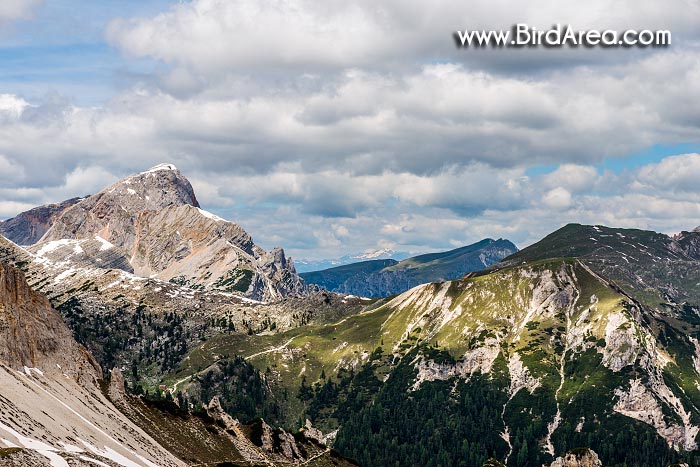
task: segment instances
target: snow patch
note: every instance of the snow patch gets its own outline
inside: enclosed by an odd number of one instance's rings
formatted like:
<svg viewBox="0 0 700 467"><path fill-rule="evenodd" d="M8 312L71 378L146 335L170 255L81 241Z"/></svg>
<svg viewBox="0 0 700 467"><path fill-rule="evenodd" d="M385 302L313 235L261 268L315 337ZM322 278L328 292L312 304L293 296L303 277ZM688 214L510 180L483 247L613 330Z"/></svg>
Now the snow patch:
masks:
<svg viewBox="0 0 700 467"><path fill-rule="evenodd" d="M86 456L80 455L82 456L79 456L80 459L91 463L96 465L100 467L110 467L109 465L102 462Z"/></svg>
<svg viewBox="0 0 700 467"><path fill-rule="evenodd" d="M146 171L140 173L140 175L149 174L151 174L160 171L176 171L177 169L173 164L165 163L161 164L159 164L151 168Z"/></svg>
<svg viewBox="0 0 700 467"><path fill-rule="evenodd" d="M63 239L59 240L53 241L48 242L39 249L36 254L37 256L41 257L53 251L54 251L63 246L66 246L76 242L75 240L67 239ZM76 250L80 248L79 245L76 245ZM81 248L79 252L83 252Z"/></svg>
<svg viewBox="0 0 700 467"><path fill-rule="evenodd" d="M95 454L115 462L125 467L143 467L143 465L135 462L117 452L113 449L107 446L102 449L100 449L83 440L78 437L78 441L85 446L87 450ZM138 454L132 452L132 454L149 467L159 467L158 465L151 462Z"/></svg>
<svg viewBox="0 0 700 467"><path fill-rule="evenodd" d="M72 268L62 272L54 278L54 284L58 283L66 279L78 271Z"/></svg>
<svg viewBox="0 0 700 467"><path fill-rule="evenodd" d="M34 451L49 459L50 465L53 467L69 467L69 465L64 458L57 454L58 449L41 441L24 436L10 427L0 422L0 430L5 431L17 440L18 445L12 446L13 447L20 447ZM11 444L11 443L3 438L3 442Z"/></svg>
<svg viewBox="0 0 700 467"><path fill-rule="evenodd" d="M36 368L32 368L25 366L24 365L23 371L24 369L24 373L28 376L31 376L33 371L34 372L36 373L40 376L43 376L44 374L40 369Z"/></svg>
<svg viewBox="0 0 700 467"><path fill-rule="evenodd" d="M224 219L219 217L214 214L204 210L200 208L196 208L200 213L201 214L208 218L218 222L220 221L225 222L229 222Z"/></svg>
<svg viewBox="0 0 700 467"><path fill-rule="evenodd" d="M98 235L94 238L101 243L101 245L99 251L105 251L115 247L114 246L114 245L110 243L110 242Z"/></svg>

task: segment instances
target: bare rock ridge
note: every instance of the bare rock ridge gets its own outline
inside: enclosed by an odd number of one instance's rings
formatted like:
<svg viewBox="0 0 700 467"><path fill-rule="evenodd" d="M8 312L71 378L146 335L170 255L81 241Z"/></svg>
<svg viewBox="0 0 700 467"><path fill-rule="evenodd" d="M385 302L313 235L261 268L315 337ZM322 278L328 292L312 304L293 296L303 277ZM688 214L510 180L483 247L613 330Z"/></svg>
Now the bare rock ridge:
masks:
<svg viewBox="0 0 700 467"><path fill-rule="evenodd" d="M252 237L238 224L224 220L201 209L190 183L174 165L161 164L146 171L123 179L98 193L82 200L61 213L40 241L30 249L33 253L52 261L63 260L69 252L79 267L92 266L121 269L143 277L151 277L203 290L216 290L240 294L252 299L271 301L288 296L305 295L308 289L296 273L292 259L287 258L280 247L268 252L254 244Z"/></svg>
<svg viewBox="0 0 700 467"><path fill-rule="evenodd" d="M18 245L30 245L36 243L48 230L59 215L68 208L74 205L82 199L80 198L73 198L62 202L40 206L19 214L13 218L4 221L0 221L0 234Z"/></svg>

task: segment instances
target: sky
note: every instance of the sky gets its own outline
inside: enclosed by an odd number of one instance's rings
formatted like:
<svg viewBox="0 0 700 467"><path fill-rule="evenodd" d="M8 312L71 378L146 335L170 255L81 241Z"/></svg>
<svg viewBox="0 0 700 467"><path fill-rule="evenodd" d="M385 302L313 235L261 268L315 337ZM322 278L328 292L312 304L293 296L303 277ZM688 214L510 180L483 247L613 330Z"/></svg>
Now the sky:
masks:
<svg viewBox="0 0 700 467"><path fill-rule="evenodd" d="M485 238L508 238L522 248L569 222L649 229L670 234L700 226L700 0L599 0L461 1L154 0L3 0L0 4L0 220L38 205L93 193L123 177L164 162L174 163L191 182L203 207L246 228L257 243L268 249L280 245L295 258L320 259L382 248L418 253L458 247ZM575 29L664 29L672 31L672 45L664 48L520 48L457 49L452 33L465 29L509 29L515 22L546 29L559 22Z"/></svg>

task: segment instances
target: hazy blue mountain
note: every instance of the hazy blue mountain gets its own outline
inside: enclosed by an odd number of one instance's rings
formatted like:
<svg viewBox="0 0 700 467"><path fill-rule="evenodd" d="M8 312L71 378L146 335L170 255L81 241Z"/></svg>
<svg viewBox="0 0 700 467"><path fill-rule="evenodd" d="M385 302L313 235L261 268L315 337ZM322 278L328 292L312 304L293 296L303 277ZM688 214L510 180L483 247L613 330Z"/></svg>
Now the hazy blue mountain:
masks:
<svg viewBox="0 0 700 467"><path fill-rule="evenodd" d="M390 249L382 249L378 250L348 255L333 259L311 260L302 259L300 260L295 259L295 267L298 273L312 272L355 263L374 260L384 260L389 259L399 261L409 258L412 254L405 252L397 251Z"/></svg>
<svg viewBox="0 0 700 467"><path fill-rule="evenodd" d="M307 283L317 285L329 291L369 297L380 297L398 294L423 283L444 281L459 278L470 272L482 270L498 262L517 251L517 247L508 240L485 239L474 244L448 251L421 255L399 261L388 259L365 261L314 272L309 272L300 274Z"/></svg>

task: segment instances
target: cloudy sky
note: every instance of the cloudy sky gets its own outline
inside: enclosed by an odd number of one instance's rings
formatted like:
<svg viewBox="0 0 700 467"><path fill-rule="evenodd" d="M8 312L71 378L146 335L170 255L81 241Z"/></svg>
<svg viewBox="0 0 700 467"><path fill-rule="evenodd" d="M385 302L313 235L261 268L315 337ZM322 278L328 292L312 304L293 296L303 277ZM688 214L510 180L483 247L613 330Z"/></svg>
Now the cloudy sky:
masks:
<svg viewBox="0 0 700 467"><path fill-rule="evenodd" d="M320 259L386 246L415 253L455 247L487 237L510 239L523 247L568 222L644 228L671 233L700 226L700 0L482 1L195 0L191 1L141 0L3 0L0 4L0 219L37 205L95 192L119 178L165 161L176 164L191 181L204 208L243 225L266 249L280 244L295 257ZM569 24L575 29L669 29L673 43L668 48L624 49L456 49L452 34L457 29L507 29L519 21L545 30L555 23Z"/></svg>

